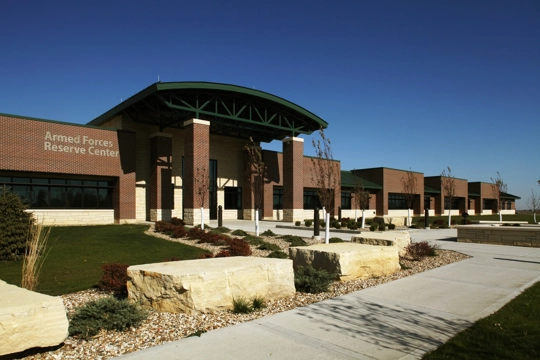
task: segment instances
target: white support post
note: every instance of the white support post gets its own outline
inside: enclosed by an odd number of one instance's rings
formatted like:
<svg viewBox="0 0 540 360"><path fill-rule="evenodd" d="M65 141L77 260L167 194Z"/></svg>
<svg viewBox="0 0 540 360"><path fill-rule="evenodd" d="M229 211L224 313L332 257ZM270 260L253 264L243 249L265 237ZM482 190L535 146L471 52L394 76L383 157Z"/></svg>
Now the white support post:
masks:
<svg viewBox="0 0 540 360"><path fill-rule="evenodd" d="M205 222L204 215L204 208L202 207L200 208L201 214L201 229L204 230L204 220Z"/></svg>
<svg viewBox="0 0 540 360"><path fill-rule="evenodd" d="M255 209L255 228L256 236L259 236L260 231L259 224L259 213L258 209Z"/></svg>

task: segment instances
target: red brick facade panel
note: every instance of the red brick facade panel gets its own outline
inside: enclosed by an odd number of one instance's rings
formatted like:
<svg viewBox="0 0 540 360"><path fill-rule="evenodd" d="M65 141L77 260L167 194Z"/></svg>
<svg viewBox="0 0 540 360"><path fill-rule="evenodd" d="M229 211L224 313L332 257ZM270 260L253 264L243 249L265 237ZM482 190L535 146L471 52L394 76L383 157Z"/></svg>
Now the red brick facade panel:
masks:
<svg viewBox="0 0 540 360"><path fill-rule="evenodd" d="M134 180L135 166L135 151L136 145L135 134L129 132L108 130L49 121L0 116L0 150L3 155L0 159L0 170L83 175L113 177L118 178L120 183L127 183ZM127 208L120 209L118 215L128 217L115 219L135 219L135 181L130 188L125 188L120 184L120 192L115 195L119 198L115 201L120 204L126 204ZM124 197L133 197L133 199L121 199Z"/></svg>
<svg viewBox="0 0 540 360"><path fill-rule="evenodd" d="M183 187L184 205L186 209L193 209L203 207L209 209L209 201L208 196L205 197L204 204L200 204L201 199L197 195L197 187L200 187L204 177L209 178L209 156L210 142L209 125L196 122L189 121L185 126L184 139L184 174ZM197 183L195 180L197 177Z"/></svg>

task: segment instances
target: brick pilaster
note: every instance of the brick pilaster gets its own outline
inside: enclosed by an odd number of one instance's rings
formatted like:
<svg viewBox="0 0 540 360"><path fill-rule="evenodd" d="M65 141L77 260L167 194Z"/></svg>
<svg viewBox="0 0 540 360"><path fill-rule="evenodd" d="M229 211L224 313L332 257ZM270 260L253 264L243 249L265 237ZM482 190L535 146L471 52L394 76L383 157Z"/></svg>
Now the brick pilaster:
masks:
<svg viewBox="0 0 540 360"><path fill-rule="evenodd" d="M183 185L184 207L184 219L187 224L193 224L200 223L200 211L201 205L197 187L204 178L209 179L210 122L208 121L195 119L184 122L184 166ZM205 218L208 219L209 199L209 189L205 188L206 194L202 207L205 209Z"/></svg>
<svg viewBox="0 0 540 360"><path fill-rule="evenodd" d="M303 220L298 217L303 217L303 197L304 183L303 144L304 140L300 138L292 137L283 140L283 221L292 222L298 220Z"/></svg>
<svg viewBox="0 0 540 360"><path fill-rule="evenodd" d="M150 221L170 220L173 206L172 170L172 135L164 133L155 133L150 135L151 139L150 174Z"/></svg>

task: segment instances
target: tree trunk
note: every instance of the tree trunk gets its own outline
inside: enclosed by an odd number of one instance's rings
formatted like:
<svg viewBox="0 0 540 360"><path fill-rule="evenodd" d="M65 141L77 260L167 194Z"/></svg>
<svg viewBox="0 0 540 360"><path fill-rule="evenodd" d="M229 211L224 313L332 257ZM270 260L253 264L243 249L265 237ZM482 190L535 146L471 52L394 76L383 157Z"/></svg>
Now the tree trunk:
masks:
<svg viewBox="0 0 540 360"><path fill-rule="evenodd" d="M259 214L258 209L255 209L255 228L256 236L259 236L260 231L259 224Z"/></svg>
<svg viewBox="0 0 540 360"><path fill-rule="evenodd" d="M408 227L412 226L411 221L411 215L410 210L412 209L406 209L408 210L407 221L407 226L410 226Z"/></svg>
<svg viewBox="0 0 540 360"><path fill-rule="evenodd" d="M204 208L202 207L200 208L201 214L201 229L204 230L204 220L205 222L204 215Z"/></svg>
<svg viewBox="0 0 540 360"><path fill-rule="evenodd" d="M366 211L362 210L362 225L361 223L362 230L365 226L365 212Z"/></svg>
<svg viewBox="0 0 540 360"><path fill-rule="evenodd" d="M329 244L329 235L330 217L330 213L326 213L325 216L325 243L328 244Z"/></svg>

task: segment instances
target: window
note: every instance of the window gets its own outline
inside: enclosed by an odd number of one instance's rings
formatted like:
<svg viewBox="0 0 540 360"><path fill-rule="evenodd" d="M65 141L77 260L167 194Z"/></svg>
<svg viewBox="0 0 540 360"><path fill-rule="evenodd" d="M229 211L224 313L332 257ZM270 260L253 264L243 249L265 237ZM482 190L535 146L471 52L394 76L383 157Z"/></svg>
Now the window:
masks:
<svg viewBox="0 0 540 360"><path fill-rule="evenodd" d="M453 198L452 204L450 204L450 199L449 197L445 197L444 202L444 209L447 210L453 209L454 210L458 210L459 208L459 199L457 198Z"/></svg>
<svg viewBox="0 0 540 360"><path fill-rule="evenodd" d="M304 209L313 209L317 208L321 209L322 207L316 190L304 190Z"/></svg>
<svg viewBox="0 0 540 360"><path fill-rule="evenodd" d="M242 209L242 192L241 187L226 187L224 188L225 194L225 209L238 209L236 210Z"/></svg>
<svg viewBox="0 0 540 360"><path fill-rule="evenodd" d="M389 194L388 197L388 209L391 210L397 210L408 209L407 204L407 202L405 196L400 194Z"/></svg>
<svg viewBox="0 0 540 360"><path fill-rule="evenodd" d="M20 196L22 200L28 204L31 209L113 209L112 195L114 188L114 181L68 179L33 177L2 176L0 179L0 186L6 186L13 192Z"/></svg>
<svg viewBox="0 0 540 360"><path fill-rule="evenodd" d="M277 210L279 209L283 209L283 189L281 188L274 188L273 191L273 209Z"/></svg>
<svg viewBox="0 0 540 360"><path fill-rule="evenodd" d="M352 209L352 200L351 193L349 192L342 192L341 195L341 208L344 209Z"/></svg>
<svg viewBox="0 0 540 360"><path fill-rule="evenodd" d="M484 199L483 202L483 209L486 210L496 210L496 200L492 199Z"/></svg>

